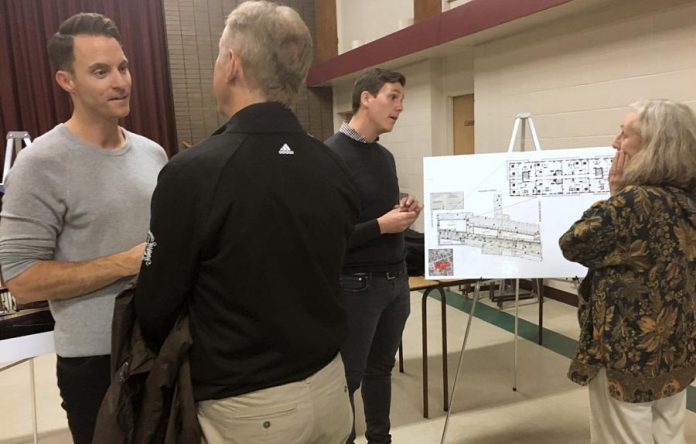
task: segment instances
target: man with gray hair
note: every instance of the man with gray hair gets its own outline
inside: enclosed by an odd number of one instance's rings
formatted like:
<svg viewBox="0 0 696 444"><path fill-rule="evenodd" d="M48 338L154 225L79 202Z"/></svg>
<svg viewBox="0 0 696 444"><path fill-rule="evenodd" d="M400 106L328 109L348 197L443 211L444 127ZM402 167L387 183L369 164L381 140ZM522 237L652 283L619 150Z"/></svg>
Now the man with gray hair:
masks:
<svg viewBox="0 0 696 444"><path fill-rule="evenodd" d="M188 310L193 344L190 353L192 380L200 424L206 443L235 443L264 442L273 443L344 443L351 430L352 415L339 348L346 335L346 319L338 301L340 292L339 277L347 240L356 221L359 203L348 172L340 158L320 142L306 134L289 108L308 70L312 51L311 34L297 13L290 8L263 1L244 2L228 16L214 69L213 87L219 110L231 119L204 142L175 157L162 171L153 197L151 229L135 297L136 313L146 339L157 349L182 311Z"/></svg>

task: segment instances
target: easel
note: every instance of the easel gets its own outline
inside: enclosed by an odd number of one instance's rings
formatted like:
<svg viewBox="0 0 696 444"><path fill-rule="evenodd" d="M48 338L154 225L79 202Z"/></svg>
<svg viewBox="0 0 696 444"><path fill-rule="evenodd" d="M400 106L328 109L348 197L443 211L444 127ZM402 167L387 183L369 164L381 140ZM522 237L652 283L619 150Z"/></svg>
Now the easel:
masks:
<svg viewBox="0 0 696 444"><path fill-rule="evenodd" d="M27 148L32 144L28 131L9 131L6 136L6 148L3 168L2 181L0 184L0 190L3 194L5 190L4 186L6 179L14 159L22 148L22 141ZM30 376L31 405L33 440L34 444L38 442L38 430L36 400L34 360L31 356L30 358L22 359L4 367L0 368L0 372L27 361L29 362ZM13 296L8 292L2 294L3 301L2 305L11 311L15 311L17 307Z"/></svg>
<svg viewBox="0 0 696 444"><path fill-rule="evenodd" d="M470 330L471 322L475 313L476 306L478 302L480 286L485 278L481 277L476 281L470 313L468 319L457 368L451 394L444 427L440 443L444 444L456 391L457 383L463 361L464 353ZM522 127L520 142L520 151L524 151L525 135L525 129L527 125L529 127L536 152L541 150L531 113L526 112L524 113L518 113L515 118L507 153L513 152L520 127ZM519 279L515 279L515 307L514 340L514 366L513 391L517 390L518 339L519 313ZM501 281L501 288L505 282Z"/></svg>
<svg viewBox="0 0 696 444"><path fill-rule="evenodd" d="M525 122L529 127L534 145L536 151L541 151L540 145L532 118L531 113L526 112L524 113L519 113L515 116L515 120L513 125L513 129L508 147L508 153L513 152L516 138L518 130L522 127L520 142L520 151L525 151L524 147L525 141ZM514 336L514 366L513 391L517 391L518 349L518 336L519 314L519 279L515 279L515 313Z"/></svg>
<svg viewBox="0 0 696 444"><path fill-rule="evenodd" d="M6 147L2 179L0 186L3 186L3 192L4 190L4 184L8 173L15 156L22 148L22 140L27 148L31 145L31 140L28 132L24 131L9 131L6 136Z"/></svg>

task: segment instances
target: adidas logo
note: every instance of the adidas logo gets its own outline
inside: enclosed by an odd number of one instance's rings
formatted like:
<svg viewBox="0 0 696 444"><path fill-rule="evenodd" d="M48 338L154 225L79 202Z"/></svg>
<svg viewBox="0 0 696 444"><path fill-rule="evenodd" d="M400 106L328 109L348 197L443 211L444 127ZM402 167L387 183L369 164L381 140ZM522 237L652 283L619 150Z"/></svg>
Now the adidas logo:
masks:
<svg viewBox="0 0 696 444"><path fill-rule="evenodd" d="M289 155L293 155L294 153L294 151L286 144L284 144L280 149L278 152L278 154Z"/></svg>

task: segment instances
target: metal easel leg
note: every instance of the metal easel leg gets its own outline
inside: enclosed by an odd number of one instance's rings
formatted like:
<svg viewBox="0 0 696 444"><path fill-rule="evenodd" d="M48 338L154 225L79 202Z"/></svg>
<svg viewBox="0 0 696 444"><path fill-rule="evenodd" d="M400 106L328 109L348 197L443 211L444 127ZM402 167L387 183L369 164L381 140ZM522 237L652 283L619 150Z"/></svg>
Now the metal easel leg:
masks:
<svg viewBox="0 0 696 444"><path fill-rule="evenodd" d="M543 295L544 288L543 279L535 279L539 304L538 307L538 344L543 346L543 315L544 293Z"/></svg>
<svg viewBox="0 0 696 444"><path fill-rule="evenodd" d="M33 435L33 440L34 444L38 444L38 435L37 414L36 401L35 378L34 360L33 358L29 360L30 376L31 405L32 413Z"/></svg>
<svg viewBox="0 0 696 444"><path fill-rule="evenodd" d="M6 136L6 147L1 184L4 185L5 180L15 156L22 148L21 144L22 140L27 148L31 145L31 140L28 132L24 131L9 131Z"/></svg>
<svg viewBox="0 0 696 444"><path fill-rule="evenodd" d="M454 402L458 380L463 361L464 353L470 330L472 320L475 314L475 311L479 296L480 286L482 279L479 279L476 283L473 299L471 307L460 354L459 360L450 398L444 427L440 443L444 444L448 427L450 417L452 410L452 406Z"/></svg>
<svg viewBox="0 0 696 444"><path fill-rule="evenodd" d="M531 113L527 112L522 113L518 113L515 117L513 128L508 148L508 152L512 152L514 148L517 134L521 126L522 132L521 142L522 146L522 151L524 151L525 131L524 123L526 123L529 127L536 152L541 150L539 141L533 121Z"/></svg>
<svg viewBox="0 0 696 444"><path fill-rule="evenodd" d="M9 171L13 154L14 143L14 139L8 138L6 143L5 160L3 167L2 180L3 185L5 180L5 179ZM7 159L10 159L9 162Z"/></svg>
<svg viewBox="0 0 696 444"><path fill-rule="evenodd" d="M533 121L531 113L524 112L516 114L508 149L509 153L513 152L518 131L522 128L522 134L520 142L521 146L521 151L524 151L525 134L524 133L526 123L530 130L535 150L542 151ZM514 352L514 370L513 391L517 391L517 375L518 353L518 335L519 313L519 279L516 279L515 300Z"/></svg>

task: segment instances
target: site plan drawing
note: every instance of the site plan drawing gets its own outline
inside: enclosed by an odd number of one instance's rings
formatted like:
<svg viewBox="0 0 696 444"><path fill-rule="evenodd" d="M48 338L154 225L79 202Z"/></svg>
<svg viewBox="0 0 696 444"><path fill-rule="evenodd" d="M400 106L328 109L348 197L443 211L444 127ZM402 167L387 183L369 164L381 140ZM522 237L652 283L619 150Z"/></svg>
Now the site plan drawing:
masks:
<svg viewBox="0 0 696 444"><path fill-rule="evenodd" d="M474 279L479 278L531 278L584 276L586 272L583 266L564 260L558 245L558 239L582 214L593 202L609 197L608 172L615 152L611 147L589 148L434 157L424 159L426 277L435 279L450 278Z"/></svg>

